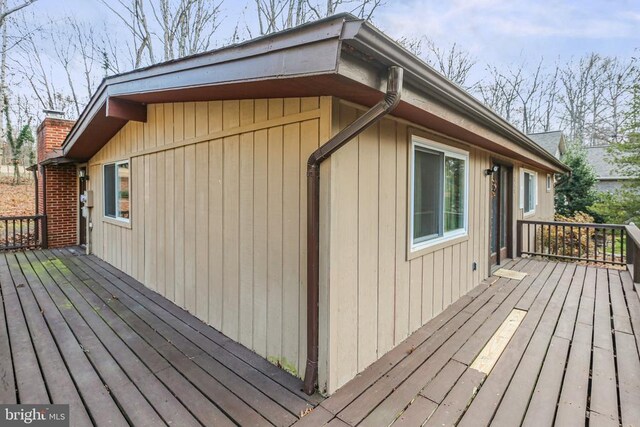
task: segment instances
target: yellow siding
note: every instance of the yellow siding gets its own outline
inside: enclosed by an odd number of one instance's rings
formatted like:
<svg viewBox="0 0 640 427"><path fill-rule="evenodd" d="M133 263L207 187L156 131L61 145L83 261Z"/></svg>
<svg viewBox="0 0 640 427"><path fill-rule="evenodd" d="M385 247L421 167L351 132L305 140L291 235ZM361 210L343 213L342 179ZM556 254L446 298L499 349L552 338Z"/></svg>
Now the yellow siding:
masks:
<svg viewBox="0 0 640 427"><path fill-rule="evenodd" d="M324 324L327 329L327 377L321 376L321 386L330 394L459 298L489 276L489 220L490 180L483 171L491 166L492 154L469 145L451 141L390 117L383 120L343 147L330 158L330 176L322 175L322 180L330 181L330 229L324 237L329 243L330 275L322 283L329 295L329 317ZM469 152L469 237L454 240L414 254L408 254L409 153L411 135L415 133L439 142L459 147ZM538 206L531 218L548 219L553 218L553 193L547 193L545 187L546 172L538 171ZM334 101L334 124L341 129L355 119L363 110L352 104ZM514 167L514 208L518 207L519 163L509 161ZM522 218L522 209L516 209L515 219ZM477 270L471 269L475 261Z"/></svg>
<svg viewBox="0 0 640 427"><path fill-rule="evenodd" d="M311 152L362 113L360 109L328 97L318 98L219 101L148 105L148 123L129 122L89 163L90 187L95 193L91 236L93 252L264 357L303 376L306 355L306 160ZM403 121L388 117L339 150L321 166L320 283L320 345L319 378L321 388L332 393L489 275L489 180L482 172L491 165L491 153L418 130ZM413 132L469 150L469 236L412 255L407 252L408 231L409 141ZM130 158L131 184L131 223L124 224L103 218L102 164ZM539 205L533 218L552 219L554 194L545 190L546 172L539 171ZM518 203L520 163L514 164L514 219L523 217Z"/></svg>
<svg viewBox="0 0 640 427"><path fill-rule="evenodd" d="M90 188L95 192L95 206L92 211L92 249L95 254L196 315L233 339L302 376L306 359L306 159L318 147L321 123L319 98L303 98L162 104L148 105L148 123L130 122L89 161ZM131 223L121 223L103 218L103 164L123 159L130 159L131 183Z"/></svg>

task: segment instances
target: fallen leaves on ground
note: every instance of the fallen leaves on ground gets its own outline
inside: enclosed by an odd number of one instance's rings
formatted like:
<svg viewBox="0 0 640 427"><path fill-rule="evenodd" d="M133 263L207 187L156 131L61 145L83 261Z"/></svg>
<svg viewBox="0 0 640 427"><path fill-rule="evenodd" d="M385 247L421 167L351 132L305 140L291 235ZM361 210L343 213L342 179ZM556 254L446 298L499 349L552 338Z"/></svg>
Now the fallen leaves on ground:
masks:
<svg viewBox="0 0 640 427"><path fill-rule="evenodd" d="M35 214L35 190L33 181L28 182L18 185L11 185L11 179L3 177L0 180L0 216L26 216Z"/></svg>

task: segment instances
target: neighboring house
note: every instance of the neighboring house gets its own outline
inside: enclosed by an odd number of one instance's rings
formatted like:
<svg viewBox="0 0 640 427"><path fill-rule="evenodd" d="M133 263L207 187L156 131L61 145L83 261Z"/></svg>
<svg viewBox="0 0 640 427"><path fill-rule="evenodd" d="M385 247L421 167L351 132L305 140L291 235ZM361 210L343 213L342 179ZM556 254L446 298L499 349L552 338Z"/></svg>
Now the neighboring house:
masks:
<svg viewBox="0 0 640 427"><path fill-rule="evenodd" d="M610 154L608 153L609 145L605 144L601 145L585 146L588 163L592 166L596 175L597 181L595 186L596 190L606 192L612 193L622 188L625 182L631 178L620 174L616 170L616 166L613 162Z"/></svg>
<svg viewBox="0 0 640 427"><path fill-rule="evenodd" d="M537 144L543 148L548 152L553 155L560 160L566 149L564 137L562 131L556 130L558 131L553 131L543 132L528 134L527 136Z"/></svg>
<svg viewBox="0 0 640 427"><path fill-rule="evenodd" d="M88 250L269 360L306 379L307 389L317 378L320 390L332 393L490 275L491 268L514 256L516 219L553 220L552 174L568 171L565 165L486 107L369 24L350 15L338 16L226 48L106 78L63 142L63 155L44 161L41 176L62 175L60 192L76 197L67 208L76 234L57 244L85 243ZM88 220L78 213L78 196L85 188L89 191L85 210ZM58 135L47 131L48 118L40 135Z"/></svg>

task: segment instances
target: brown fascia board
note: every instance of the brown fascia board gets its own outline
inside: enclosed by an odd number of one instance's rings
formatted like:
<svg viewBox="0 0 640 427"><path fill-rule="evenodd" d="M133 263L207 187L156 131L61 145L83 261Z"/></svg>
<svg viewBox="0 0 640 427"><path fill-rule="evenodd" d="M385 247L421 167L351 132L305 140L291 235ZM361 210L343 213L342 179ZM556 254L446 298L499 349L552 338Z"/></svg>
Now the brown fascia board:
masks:
<svg viewBox="0 0 640 427"><path fill-rule="evenodd" d="M470 94L438 73L434 69L367 22L359 21L347 21L345 25L343 43L351 47L364 57L380 63L382 69L395 64L405 70L405 83L424 93L426 98L435 100L457 111L533 153L555 167L558 172L569 172L570 168L545 150ZM374 87L380 87L382 83L377 72L375 77L367 82L365 74L359 75L357 80ZM341 60L340 66L344 65Z"/></svg>
<svg viewBox="0 0 640 427"><path fill-rule="evenodd" d="M65 155L74 154L74 145L96 118L104 119L106 103L109 98L128 98L135 94L139 98L144 98L144 94L154 94L184 89L236 83L283 79L314 75L335 74L339 55L340 38L345 20L354 19L351 15L343 14L290 30L209 52L188 57L109 77L103 80L96 92L70 132L63 145ZM113 120L101 120L102 134L110 137L127 122L115 117Z"/></svg>
<svg viewBox="0 0 640 427"><path fill-rule="evenodd" d="M121 98L142 104L164 102L222 99L230 92L242 93L244 97L266 97L334 95L355 102L372 105L384 91L381 70L396 64L405 70L405 83L423 93L426 99L432 99L468 117L472 120L515 143L544 160L559 171L569 171L567 167L469 94L436 72L421 60L371 25L348 14L341 14L293 29L214 51L160 64L107 78L102 83L67 138L63 146L65 156L86 159L96 152L127 122L123 119L106 117L106 103L109 98ZM459 129L458 134L468 139L478 137L470 132ZM397 111L411 110L404 101ZM487 142L487 147L500 149L495 143ZM357 65L349 56L363 59ZM79 140L84 149L73 149ZM283 88L279 96L277 87ZM433 116L434 121L443 121Z"/></svg>

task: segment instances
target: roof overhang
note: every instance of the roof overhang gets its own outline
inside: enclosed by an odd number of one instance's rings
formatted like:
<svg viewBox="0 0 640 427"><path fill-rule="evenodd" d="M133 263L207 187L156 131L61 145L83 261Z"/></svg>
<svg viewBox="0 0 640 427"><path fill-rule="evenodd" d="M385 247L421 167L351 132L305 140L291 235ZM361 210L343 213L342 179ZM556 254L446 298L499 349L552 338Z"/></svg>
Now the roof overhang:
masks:
<svg viewBox="0 0 640 427"><path fill-rule="evenodd" d="M69 134L63 146L64 156L81 160L88 160L130 120L146 121L145 104L154 103L279 97L333 96L366 106L374 105L383 95L387 66L396 65L405 69L406 90L401 103L393 114L447 135L475 144L497 153L522 160L552 171L569 171L568 167L462 89L440 75L422 61L369 24L350 15L343 14L234 46L110 77L104 80ZM456 113L457 121L442 113L443 108ZM516 146L515 150L504 141Z"/></svg>

